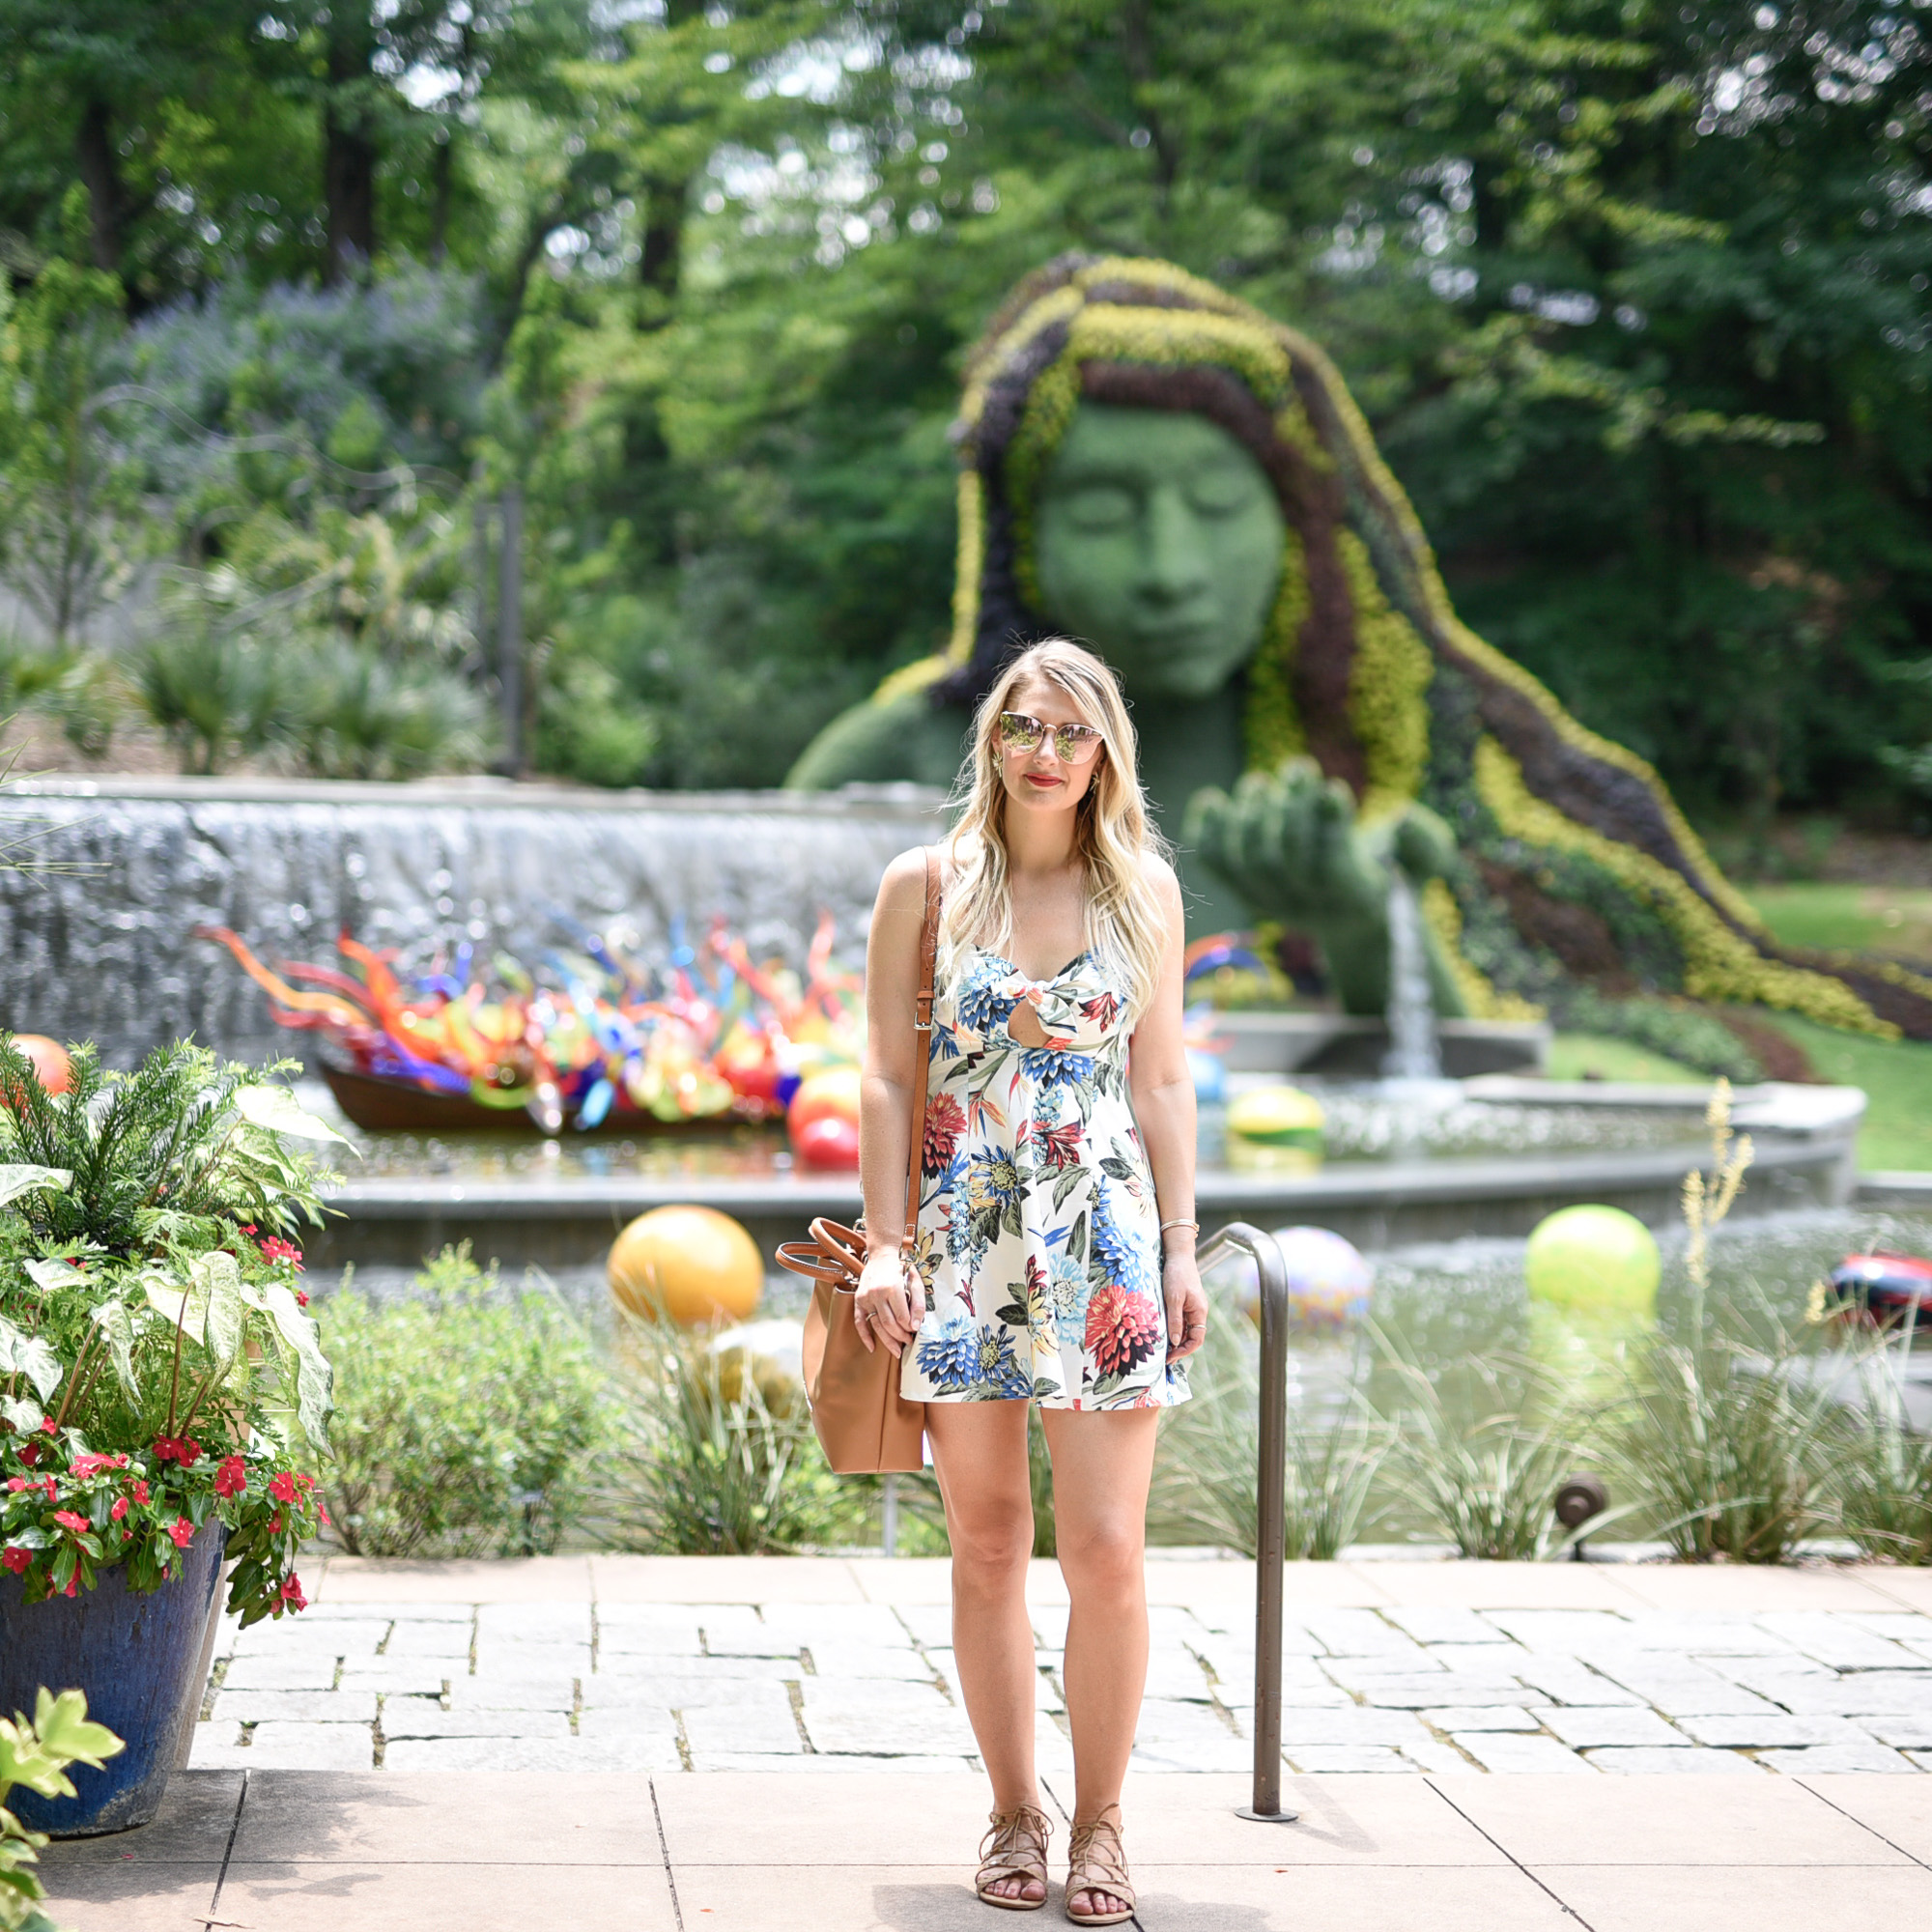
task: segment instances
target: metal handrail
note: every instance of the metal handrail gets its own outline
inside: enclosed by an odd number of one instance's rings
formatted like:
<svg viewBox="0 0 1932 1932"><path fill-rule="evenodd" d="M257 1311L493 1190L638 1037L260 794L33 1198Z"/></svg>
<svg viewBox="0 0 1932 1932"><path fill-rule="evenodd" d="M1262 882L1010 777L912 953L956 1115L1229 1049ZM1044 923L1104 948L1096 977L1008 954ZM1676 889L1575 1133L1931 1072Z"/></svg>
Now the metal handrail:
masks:
<svg viewBox="0 0 1932 1932"><path fill-rule="evenodd" d="M1282 1808L1281 1694L1286 1522L1287 1339L1287 1269L1275 1236L1240 1221L1219 1229L1200 1251L1199 1264L1204 1271L1230 1252L1243 1252L1255 1262L1260 1277L1261 1358L1257 1494L1255 1726L1252 1802L1236 1814L1257 1822L1290 1823L1299 1813Z"/></svg>

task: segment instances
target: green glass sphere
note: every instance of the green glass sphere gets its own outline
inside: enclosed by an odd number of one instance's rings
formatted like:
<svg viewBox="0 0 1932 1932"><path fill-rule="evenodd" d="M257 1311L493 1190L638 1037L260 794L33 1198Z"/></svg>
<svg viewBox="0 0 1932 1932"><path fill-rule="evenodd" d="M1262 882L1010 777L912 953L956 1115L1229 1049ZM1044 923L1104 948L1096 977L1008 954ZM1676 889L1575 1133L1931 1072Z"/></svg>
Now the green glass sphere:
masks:
<svg viewBox="0 0 1932 1932"><path fill-rule="evenodd" d="M1544 1219L1530 1235L1525 1251L1525 1278L1530 1298L1577 1318L1654 1321L1662 1264L1656 1240L1647 1226L1625 1210L1606 1206L1582 1205L1562 1208Z"/></svg>

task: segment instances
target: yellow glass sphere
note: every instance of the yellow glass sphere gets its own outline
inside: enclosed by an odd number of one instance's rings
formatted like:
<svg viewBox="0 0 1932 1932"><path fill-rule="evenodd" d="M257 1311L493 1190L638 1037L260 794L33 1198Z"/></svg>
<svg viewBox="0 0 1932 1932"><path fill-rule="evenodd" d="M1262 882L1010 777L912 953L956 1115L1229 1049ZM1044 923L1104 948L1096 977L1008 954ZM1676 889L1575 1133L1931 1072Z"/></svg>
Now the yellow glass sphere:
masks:
<svg viewBox="0 0 1932 1932"><path fill-rule="evenodd" d="M665 1207L640 1215L622 1231L611 1251L607 1266L611 1294L623 1310L650 1320L660 1314L684 1326L700 1326L716 1321L744 1321L755 1311L764 1286L763 1260L754 1240L740 1223L715 1208L696 1205Z"/></svg>
<svg viewBox="0 0 1932 1932"><path fill-rule="evenodd" d="M1320 1103L1304 1091L1284 1085L1264 1088L1240 1094L1228 1104L1226 1122L1228 1134L1258 1146L1321 1151L1326 1117Z"/></svg>

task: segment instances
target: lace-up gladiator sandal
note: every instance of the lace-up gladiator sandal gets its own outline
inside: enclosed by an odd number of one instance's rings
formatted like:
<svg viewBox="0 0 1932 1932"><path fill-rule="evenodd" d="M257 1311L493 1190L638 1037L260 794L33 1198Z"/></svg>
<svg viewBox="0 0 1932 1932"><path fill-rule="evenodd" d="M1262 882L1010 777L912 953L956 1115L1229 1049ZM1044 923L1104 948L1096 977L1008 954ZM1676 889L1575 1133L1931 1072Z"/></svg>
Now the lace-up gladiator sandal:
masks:
<svg viewBox="0 0 1932 1932"><path fill-rule="evenodd" d="M1072 1826L1065 1894L1066 1918L1079 1926L1110 1926L1120 1924L1132 1918L1137 1898L1128 1877L1121 1833L1122 1813L1118 1804L1106 1806L1094 1819ZM1116 1903L1102 1911L1076 1911L1074 1901L1084 1893L1102 1895Z"/></svg>
<svg viewBox="0 0 1932 1932"><path fill-rule="evenodd" d="M979 1899L997 1908L1023 1911L1041 1909L1046 1900L1048 1844L1052 1823L1038 1807L1024 1804L1009 1812L994 1812L980 1850L980 1865L975 1881ZM1011 1880L1037 1881L1041 1890L1037 1897L1001 1895L989 1889L993 1885Z"/></svg>

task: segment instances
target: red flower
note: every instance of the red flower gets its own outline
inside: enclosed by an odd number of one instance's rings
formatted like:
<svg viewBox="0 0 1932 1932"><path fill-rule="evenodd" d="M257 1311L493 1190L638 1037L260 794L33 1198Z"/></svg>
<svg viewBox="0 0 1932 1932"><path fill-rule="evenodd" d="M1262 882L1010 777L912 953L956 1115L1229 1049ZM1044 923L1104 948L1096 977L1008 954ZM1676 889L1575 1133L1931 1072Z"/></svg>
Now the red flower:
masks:
<svg viewBox="0 0 1932 1932"><path fill-rule="evenodd" d="M213 1488L217 1496L230 1497L241 1493L245 1490L247 1481L243 1460L240 1455L227 1457L221 1462L214 1480Z"/></svg>
<svg viewBox="0 0 1932 1932"><path fill-rule="evenodd" d="M19 1452L19 1460L28 1466L35 1466L40 1459L42 1445L36 1442L30 1441L23 1444Z"/></svg>
<svg viewBox="0 0 1932 1932"><path fill-rule="evenodd" d="M20 1492L30 1488L39 1487L37 1483L21 1477L8 1479L7 1488L11 1492Z"/></svg>
<svg viewBox="0 0 1932 1932"><path fill-rule="evenodd" d="M174 1461L185 1467L199 1461L203 1446L193 1438L161 1436L155 1442L155 1454L158 1462Z"/></svg>
<svg viewBox="0 0 1932 1932"><path fill-rule="evenodd" d="M291 1242L278 1236L270 1236L258 1243L263 1257L271 1264L287 1262L298 1272L302 1266L302 1251Z"/></svg>
<svg viewBox="0 0 1932 1932"><path fill-rule="evenodd" d="M936 1174L944 1170L952 1158L966 1124L965 1114L959 1102L951 1094L941 1094L929 1102L925 1116L922 1161L923 1173Z"/></svg>
<svg viewBox="0 0 1932 1932"><path fill-rule="evenodd" d="M296 1290L295 1296L299 1307L305 1308L309 1305L310 1297L305 1291Z"/></svg>
<svg viewBox="0 0 1932 1932"><path fill-rule="evenodd" d="M129 1506L128 1501L126 1496L116 1498L110 1509L110 1519L115 1521L121 1521L127 1514Z"/></svg>
<svg viewBox="0 0 1932 1932"><path fill-rule="evenodd" d="M186 1518L178 1518L175 1522L167 1527L167 1532L178 1548L185 1549L191 1543L195 1534L195 1527Z"/></svg>
<svg viewBox="0 0 1932 1932"><path fill-rule="evenodd" d="M299 1611L308 1605L298 1576L292 1572L281 1587L280 1596L288 1609Z"/></svg>
<svg viewBox="0 0 1932 1932"><path fill-rule="evenodd" d="M41 1427L43 1432L50 1435L57 1435L56 1423L52 1417L45 1417Z"/></svg>
<svg viewBox="0 0 1932 1932"><path fill-rule="evenodd" d="M270 1534L278 1534L282 1527L282 1517L278 1512L270 1519L268 1526Z"/></svg>
<svg viewBox="0 0 1932 1932"><path fill-rule="evenodd" d="M144 1507L150 1503L150 1492L148 1483L144 1480L136 1480L132 1486L131 1492L134 1501Z"/></svg>
<svg viewBox="0 0 1932 1932"><path fill-rule="evenodd" d="M1121 1009L1121 1003L1113 992L1103 992L1094 998L1081 1004L1082 1015L1103 1030L1112 1026Z"/></svg>
<svg viewBox="0 0 1932 1932"><path fill-rule="evenodd" d="M1120 1284L1109 1284L1095 1291L1089 1303L1085 1343L1102 1376L1128 1373L1154 1352L1160 1334L1160 1316L1151 1296L1128 1293Z"/></svg>
<svg viewBox="0 0 1932 1932"><path fill-rule="evenodd" d="M321 1526L326 1527L331 1527L331 1521L326 1505L319 1505L319 1516Z"/></svg>
<svg viewBox="0 0 1932 1932"><path fill-rule="evenodd" d="M64 1597L71 1599L76 1596L78 1583L78 1570L71 1577L63 1593Z"/></svg>
<svg viewBox="0 0 1932 1932"><path fill-rule="evenodd" d="M33 1559L33 1552L25 1548L11 1546L0 1551L0 1565L13 1574L20 1575L29 1567Z"/></svg>
<svg viewBox="0 0 1932 1932"><path fill-rule="evenodd" d="M53 1520L75 1535L88 1531L91 1525L88 1519L74 1512L62 1510L55 1512Z"/></svg>
<svg viewBox="0 0 1932 1932"><path fill-rule="evenodd" d="M239 1233L252 1236L258 1233L256 1224L242 1224L238 1229Z"/></svg>
<svg viewBox="0 0 1932 1932"><path fill-rule="evenodd" d="M106 1469L127 1467L128 1459L124 1455L83 1454L75 1457L72 1461L70 1473L75 1478L85 1480Z"/></svg>
<svg viewBox="0 0 1932 1932"><path fill-rule="evenodd" d="M297 1497L296 1478L291 1472L282 1472L273 1477L268 1487L270 1495L281 1503L293 1503Z"/></svg>

